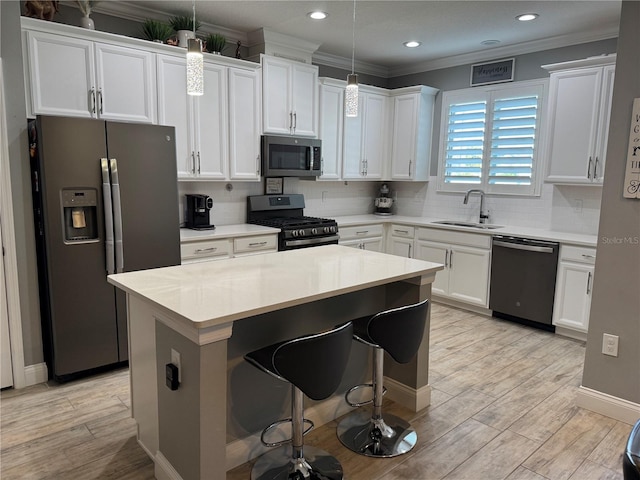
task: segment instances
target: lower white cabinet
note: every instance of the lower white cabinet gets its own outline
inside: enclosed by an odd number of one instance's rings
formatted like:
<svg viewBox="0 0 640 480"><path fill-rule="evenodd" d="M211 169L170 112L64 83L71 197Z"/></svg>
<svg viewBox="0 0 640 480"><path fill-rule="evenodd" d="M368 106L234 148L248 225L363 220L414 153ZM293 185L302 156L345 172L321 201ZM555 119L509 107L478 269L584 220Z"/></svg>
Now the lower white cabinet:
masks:
<svg viewBox="0 0 640 480"><path fill-rule="evenodd" d="M591 297L596 250L592 248L562 245L560 249L560 260L558 266L558 271L554 304L553 325L584 333L588 331Z"/></svg>
<svg viewBox="0 0 640 480"><path fill-rule="evenodd" d="M415 258L444 264L445 269L437 273L431 289L434 295L482 307L488 307L489 280L491 251L490 253L491 238L489 235L465 233L425 228L419 228L415 245Z"/></svg>
<svg viewBox="0 0 640 480"><path fill-rule="evenodd" d="M415 227L406 225L392 224L389 227L388 246L387 253L408 258L413 258Z"/></svg>
<svg viewBox="0 0 640 480"><path fill-rule="evenodd" d="M384 252L383 229L383 224L370 224L366 225L345 227L339 227L339 233L340 237L339 244L342 245L370 251Z"/></svg>
<svg viewBox="0 0 640 480"><path fill-rule="evenodd" d="M185 241L181 242L181 263L185 264L217 260L234 257L244 256L274 252L278 251L278 244L277 233L269 234L234 237L216 239Z"/></svg>

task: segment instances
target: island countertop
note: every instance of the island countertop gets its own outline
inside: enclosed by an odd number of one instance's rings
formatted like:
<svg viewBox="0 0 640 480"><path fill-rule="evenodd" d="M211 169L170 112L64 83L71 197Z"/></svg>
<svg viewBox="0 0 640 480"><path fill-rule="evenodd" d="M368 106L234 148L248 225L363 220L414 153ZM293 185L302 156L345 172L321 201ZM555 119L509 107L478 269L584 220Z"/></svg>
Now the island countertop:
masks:
<svg viewBox="0 0 640 480"><path fill-rule="evenodd" d="M422 276L433 276L443 265L435 263L335 245L317 247L227 259L218 261L168 267L109 275L108 282L130 294L143 299L184 322L186 326L201 329L223 324L239 319L396 281L400 281Z"/></svg>

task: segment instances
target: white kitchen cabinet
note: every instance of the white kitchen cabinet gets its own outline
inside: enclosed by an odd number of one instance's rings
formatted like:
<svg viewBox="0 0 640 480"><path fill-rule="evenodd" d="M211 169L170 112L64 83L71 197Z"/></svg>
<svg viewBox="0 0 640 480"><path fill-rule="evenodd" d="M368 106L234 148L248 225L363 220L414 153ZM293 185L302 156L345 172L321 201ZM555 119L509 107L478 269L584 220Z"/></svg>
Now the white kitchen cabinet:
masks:
<svg viewBox="0 0 640 480"><path fill-rule="evenodd" d="M318 67L273 56L261 55L263 77L263 133L317 137L318 97Z"/></svg>
<svg viewBox="0 0 640 480"><path fill-rule="evenodd" d="M393 113L392 125L390 180L411 181L425 181L429 179L434 106L435 96L438 90L430 87L421 86L398 89L392 91Z"/></svg>
<svg viewBox="0 0 640 480"><path fill-rule="evenodd" d="M158 107L160 124L174 126L176 130L176 145L178 168L178 178L183 179L224 179L228 176L226 170L227 160L227 85L226 68L206 62L204 66L205 95L197 97L186 95L186 59L182 56L158 55Z"/></svg>
<svg viewBox="0 0 640 480"><path fill-rule="evenodd" d="M278 250L278 233L272 233L270 234L265 234L242 236L233 236L222 238L185 241L181 242L181 254L182 264L194 263L217 260L228 258L275 252Z"/></svg>
<svg viewBox="0 0 640 480"><path fill-rule="evenodd" d="M388 244L387 253L408 258L413 258L413 253L414 243L415 227L406 225L394 224L390 224L389 229Z"/></svg>
<svg viewBox="0 0 640 480"><path fill-rule="evenodd" d="M260 132L261 78L259 70L249 70L234 68L229 68L229 158L229 180L239 180L260 181Z"/></svg>
<svg viewBox="0 0 640 480"><path fill-rule="evenodd" d="M490 248L491 244L491 237L487 235L462 232L450 232L443 230L424 228L419 228L415 245L415 258L438 263L444 264L444 270L438 272L432 287L433 294L460 302L481 307L488 307L490 262L491 256Z"/></svg>
<svg viewBox="0 0 640 480"><path fill-rule="evenodd" d="M342 227L339 226L339 233L340 237L339 244L342 245L365 250L380 252L384 252L383 224L369 224L365 225Z"/></svg>
<svg viewBox="0 0 640 480"><path fill-rule="evenodd" d="M548 167L546 181L553 183L602 185L606 160L606 154L616 55L610 55L578 61L542 66L550 71L549 108L547 123L547 147Z"/></svg>
<svg viewBox="0 0 640 480"><path fill-rule="evenodd" d="M569 330L586 334L588 330L596 250L591 248L561 245L554 304L553 317L553 325ZM567 333L564 329L562 333Z"/></svg>
<svg viewBox="0 0 640 480"><path fill-rule="evenodd" d="M30 30L25 31L26 36L28 72L27 77L30 104L27 108L31 117L40 114L69 116L150 123L156 123L156 97L155 54L141 49L92 41L67 35Z"/></svg>
<svg viewBox="0 0 640 480"><path fill-rule="evenodd" d="M344 92L346 83L331 79L321 79L319 90L319 100L320 104L319 115L319 137L322 141L322 164L320 180L340 180L342 175L344 113Z"/></svg>
<svg viewBox="0 0 640 480"><path fill-rule="evenodd" d="M388 127L389 123L388 114L388 106L389 98L387 92L377 88L377 93L364 87L360 87L359 93L358 117L345 117L344 122L343 168L343 180L377 180L383 178L384 169L388 156Z"/></svg>
<svg viewBox="0 0 640 480"><path fill-rule="evenodd" d="M277 234L267 234L256 236L233 238L233 252L234 256L244 256L272 252L276 252L278 249L278 238Z"/></svg>

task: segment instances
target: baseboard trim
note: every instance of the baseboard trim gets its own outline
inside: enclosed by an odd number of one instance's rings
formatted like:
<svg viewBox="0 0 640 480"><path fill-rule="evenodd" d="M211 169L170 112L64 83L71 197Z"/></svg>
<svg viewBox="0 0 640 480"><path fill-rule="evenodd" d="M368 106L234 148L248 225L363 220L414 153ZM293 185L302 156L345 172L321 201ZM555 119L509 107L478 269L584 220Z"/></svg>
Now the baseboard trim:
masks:
<svg viewBox="0 0 640 480"><path fill-rule="evenodd" d="M243 464L269 450L269 448L262 445L260 438L261 432L249 436L229 443L226 447L226 467L227 471ZM345 414L353 410L345 401L343 395L335 395L324 401L305 409L304 416L314 422L316 428L328 423Z"/></svg>
<svg viewBox="0 0 640 480"><path fill-rule="evenodd" d="M167 459L165 458L159 450L154 457L155 465L154 472L156 480L183 480L182 478Z"/></svg>
<svg viewBox="0 0 640 480"><path fill-rule="evenodd" d="M384 384L387 389L387 397L397 403L411 410L416 412L429 406L431 398L431 386L428 384L417 390L409 387L389 377L384 377Z"/></svg>
<svg viewBox="0 0 640 480"><path fill-rule="evenodd" d="M580 385L577 393L576 404L580 407L615 419L628 424L633 425L640 417L640 404L632 402L598 391Z"/></svg>
<svg viewBox="0 0 640 480"><path fill-rule="evenodd" d="M23 370L24 374L24 380L25 382L24 387L26 387L49 381L48 380L48 371L46 363L37 364L25 366Z"/></svg>

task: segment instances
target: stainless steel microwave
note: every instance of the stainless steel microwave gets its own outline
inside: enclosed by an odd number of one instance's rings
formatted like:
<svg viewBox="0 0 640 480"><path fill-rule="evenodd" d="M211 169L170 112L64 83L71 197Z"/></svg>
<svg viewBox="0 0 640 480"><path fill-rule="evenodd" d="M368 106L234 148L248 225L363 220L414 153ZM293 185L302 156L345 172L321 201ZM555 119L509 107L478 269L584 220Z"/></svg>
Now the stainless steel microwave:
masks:
<svg viewBox="0 0 640 480"><path fill-rule="evenodd" d="M261 151L263 167L262 173L263 177L316 177L321 175L321 140L308 138L263 135L261 145Z"/></svg>

